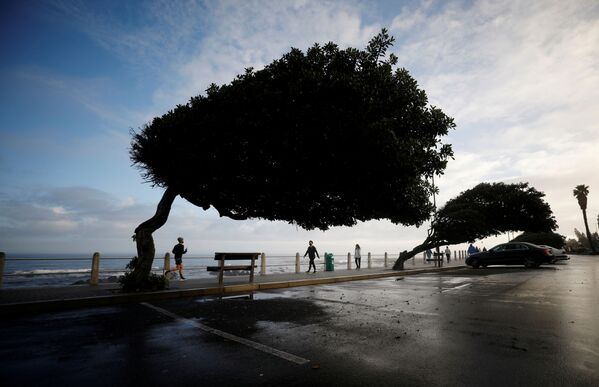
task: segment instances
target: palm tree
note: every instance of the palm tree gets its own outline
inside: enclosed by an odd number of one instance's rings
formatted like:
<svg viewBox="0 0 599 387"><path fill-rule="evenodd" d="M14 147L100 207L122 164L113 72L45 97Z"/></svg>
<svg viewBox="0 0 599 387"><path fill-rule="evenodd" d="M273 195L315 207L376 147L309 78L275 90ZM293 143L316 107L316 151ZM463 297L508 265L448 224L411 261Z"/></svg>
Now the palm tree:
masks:
<svg viewBox="0 0 599 387"><path fill-rule="evenodd" d="M588 225L587 217L586 213L587 203L587 197L589 193L589 187L585 185L577 185L573 191L573 195L577 198L579 205L583 213L583 217L585 225L586 233L591 249L595 254L596 252L594 245L593 240L591 238L591 234Z"/></svg>

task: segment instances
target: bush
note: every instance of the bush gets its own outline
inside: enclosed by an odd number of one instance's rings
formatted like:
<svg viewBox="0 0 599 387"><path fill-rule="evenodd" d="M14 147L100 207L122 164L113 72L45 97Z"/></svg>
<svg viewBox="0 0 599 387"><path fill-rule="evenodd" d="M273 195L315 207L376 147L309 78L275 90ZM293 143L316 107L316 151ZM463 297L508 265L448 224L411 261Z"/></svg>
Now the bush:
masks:
<svg viewBox="0 0 599 387"><path fill-rule="evenodd" d="M124 275L119 277L118 281L121 286L121 289L125 292L154 291L167 289L168 281L164 275L157 275L152 273L146 278L140 281L135 277L133 272L138 262L138 257L133 257L126 267L127 270Z"/></svg>

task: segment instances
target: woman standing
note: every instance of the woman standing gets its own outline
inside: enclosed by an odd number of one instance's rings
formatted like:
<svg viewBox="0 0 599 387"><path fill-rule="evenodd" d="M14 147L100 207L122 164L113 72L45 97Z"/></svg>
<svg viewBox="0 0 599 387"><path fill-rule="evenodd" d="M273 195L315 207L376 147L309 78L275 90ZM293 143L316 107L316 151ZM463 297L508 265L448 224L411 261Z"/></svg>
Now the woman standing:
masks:
<svg viewBox="0 0 599 387"><path fill-rule="evenodd" d="M354 255L356 267L356 269L360 269L361 263L361 249L358 243L355 246L355 251Z"/></svg>

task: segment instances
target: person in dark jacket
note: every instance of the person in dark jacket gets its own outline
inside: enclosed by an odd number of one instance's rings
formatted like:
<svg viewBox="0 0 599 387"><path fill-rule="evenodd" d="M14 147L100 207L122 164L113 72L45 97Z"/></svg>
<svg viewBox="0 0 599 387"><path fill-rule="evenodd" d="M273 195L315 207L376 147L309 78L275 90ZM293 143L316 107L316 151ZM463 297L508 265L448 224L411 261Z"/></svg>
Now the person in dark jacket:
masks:
<svg viewBox="0 0 599 387"><path fill-rule="evenodd" d="M180 281L184 281L185 279L182 272L183 272L183 268L182 259L183 254L187 253L187 249L184 246L184 239L181 237L177 238L178 242L174 247L173 246L172 253L174 254L176 266L176 270L179 272L180 280ZM171 271L172 270L168 270L165 274Z"/></svg>
<svg viewBox="0 0 599 387"><path fill-rule="evenodd" d="M313 266L314 270L314 274L316 271L316 267L314 261L314 260L317 256L319 259L319 255L314 245L313 246L313 241L309 240L309 246L304 256L305 258L307 254L309 258L309 268L307 272L308 274Z"/></svg>

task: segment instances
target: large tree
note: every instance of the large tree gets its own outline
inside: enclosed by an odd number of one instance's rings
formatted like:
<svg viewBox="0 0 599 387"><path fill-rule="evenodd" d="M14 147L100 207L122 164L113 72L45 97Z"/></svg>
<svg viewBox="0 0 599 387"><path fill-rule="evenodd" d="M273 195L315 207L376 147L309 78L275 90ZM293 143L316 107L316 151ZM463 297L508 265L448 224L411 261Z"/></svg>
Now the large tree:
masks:
<svg viewBox="0 0 599 387"><path fill-rule="evenodd" d="M365 50L350 48L342 50L335 44L315 45L305 52L295 48L259 71L248 69L230 83L222 86L211 85L205 96L201 95L157 118L133 135L131 158L142 170L146 180L166 190L155 215L135 229L139 262L134 272L140 282L149 272L155 252L152 233L166 222L171 204L177 195L204 209L215 208L221 215L236 219L258 218L287 221L307 229L354 225L358 221L386 218L397 224L419 225L428 218L433 209L429 199L433 189L427 181L429 176L442 174L452 153L451 145L441 143L441 138L455 126L452 119L436 108L429 105L426 94L404 67L393 70L398 58L385 53L395 40L384 30L371 40Z"/></svg>
<svg viewBox="0 0 599 387"><path fill-rule="evenodd" d="M404 261L430 248L445 245L451 245L468 242L511 231L547 232L555 229L557 225L549 205L542 198L546 195L525 183L510 184L500 183L481 183L473 188L461 193L456 197L448 201L434 216L426 240L411 251L401 253L394 265L396 269L402 267Z"/></svg>
<svg viewBox="0 0 599 387"><path fill-rule="evenodd" d="M566 241L566 237L560 234L553 232L524 232L512 240L514 242L520 241L523 242L527 242L539 245L548 245L557 248L561 248L565 245Z"/></svg>
<svg viewBox="0 0 599 387"><path fill-rule="evenodd" d="M587 216L586 212L587 206L587 199L589 192L589 187L585 185L577 185L573 191L573 194L576 198L582 211L585 228L587 237L590 242L591 240L590 247L593 253L597 252L591 237L591 233L588 224Z"/></svg>

